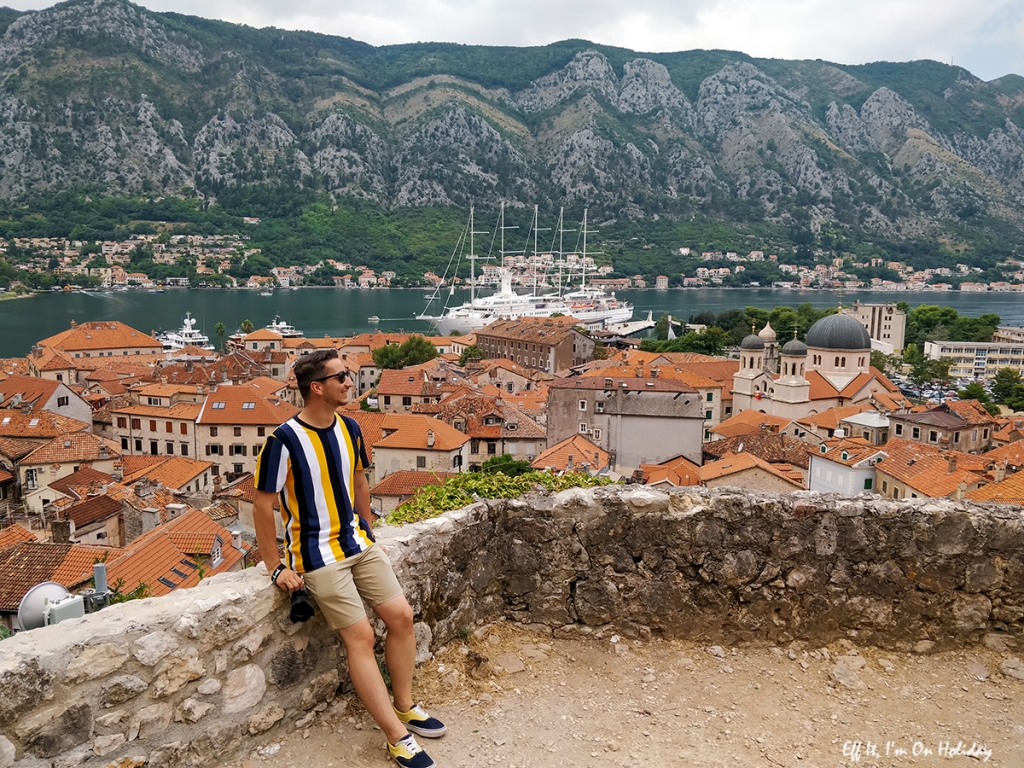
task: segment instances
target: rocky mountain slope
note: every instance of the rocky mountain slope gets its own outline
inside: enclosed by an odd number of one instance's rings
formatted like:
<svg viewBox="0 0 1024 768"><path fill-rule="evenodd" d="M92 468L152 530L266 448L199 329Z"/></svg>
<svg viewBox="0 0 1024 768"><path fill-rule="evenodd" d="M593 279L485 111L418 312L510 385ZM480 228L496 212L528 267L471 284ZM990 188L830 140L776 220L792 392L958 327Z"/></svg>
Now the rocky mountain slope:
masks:
<svg viewBox="0 0 1024 768"><path fill-rule="evenodd" d="M491 204L502 198L514 205L585 203L608 218L709 215L740 221L769 221L789 226L843 229L881 238L961 237L964 232L1017 233L1024 221L1024 79L1013 75L987 84L960 68L928 62L842 66L820 61L757 60L740 53L705 51L646 55L573 40L531 50L424 44L376 48L344 38L251 28L147 10L122 0L76 0L37 12L0 11L0 195L11 198L70 187L127 195L216 196L239 184L283 184L373 200L382 207Z"/></svg>

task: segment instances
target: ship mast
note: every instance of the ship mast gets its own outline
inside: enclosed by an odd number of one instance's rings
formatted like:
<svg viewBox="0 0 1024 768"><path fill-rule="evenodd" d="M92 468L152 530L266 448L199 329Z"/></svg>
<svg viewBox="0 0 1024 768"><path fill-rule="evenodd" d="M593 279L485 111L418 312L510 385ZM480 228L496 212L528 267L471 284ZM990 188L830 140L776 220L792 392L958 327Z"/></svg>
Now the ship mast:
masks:
<svg viewBox="0 0 1024 768"><path fill-rule="evenodd" d="M486 232L476 232L474 229L474 207L471 205L470 212L469 230L470 238L470 254L466 257L470 262L471 270L470 289L471 287L470 303L472 304L475 299L475 260L482 257L475 255L474 234L486 234Z"/></svg>
<svg viewBox="0 0 1024 768"><path fill-rule="evenodd" d="M538 229L539 219L539 206L535 204L535 215L533 227L534 233L534 238L533 261L532 267L533 275L533 295L537 296L537 282L538 260L538 234L540 230ZM544 231L549 231L549 228L545 228Z"/></svg>

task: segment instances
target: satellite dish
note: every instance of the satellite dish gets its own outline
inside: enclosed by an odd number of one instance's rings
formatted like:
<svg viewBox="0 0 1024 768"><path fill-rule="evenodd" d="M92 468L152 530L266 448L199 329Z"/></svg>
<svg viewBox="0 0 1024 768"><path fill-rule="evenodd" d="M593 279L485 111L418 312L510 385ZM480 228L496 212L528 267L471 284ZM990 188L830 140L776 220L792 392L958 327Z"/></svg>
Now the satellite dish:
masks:
<svg viewBox="0 0 1024 768"><path fill-rule="evenodd" d="M48 581L36 585L29 590L21 600L18 611L18 622L23 631L42 627L46 624L45 615L47 606L68 597L71 593L64 586L56 582Z"/></svg>

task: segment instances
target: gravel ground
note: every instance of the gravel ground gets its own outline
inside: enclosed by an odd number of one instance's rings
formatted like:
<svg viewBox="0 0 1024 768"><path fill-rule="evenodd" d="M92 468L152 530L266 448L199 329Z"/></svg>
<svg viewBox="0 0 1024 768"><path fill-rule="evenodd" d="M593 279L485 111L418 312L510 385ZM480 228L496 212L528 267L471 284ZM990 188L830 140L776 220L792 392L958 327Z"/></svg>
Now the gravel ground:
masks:
<svg viewBox="0 0 1024 768"><path fill-rule="evenodd" d="M553 640L501 622L451 645L417 671L416 692L427 708L449 724L449 732L442 740L419 740L440 768L586 766L684 766L746 768L773 766L869 767L874 766L1024 766L1024 667L1013 650L976 649L930 655L892 653L842 642L823 648L719 648L674 641L624 639L605 631L577 640ZM352 693L335 701L247 759L224 768L336 768L390 766L382 735Z"/></svg>

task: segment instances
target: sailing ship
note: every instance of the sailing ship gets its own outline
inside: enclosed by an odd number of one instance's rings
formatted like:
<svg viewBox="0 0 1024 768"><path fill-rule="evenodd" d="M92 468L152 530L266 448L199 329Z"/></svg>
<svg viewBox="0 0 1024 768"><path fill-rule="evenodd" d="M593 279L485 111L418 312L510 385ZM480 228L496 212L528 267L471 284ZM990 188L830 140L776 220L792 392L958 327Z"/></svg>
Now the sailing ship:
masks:
<svg viewBox="0 0 1024 768"><path fill-rule="evenodd" d="M446 307L440 315L419 314L415 318L430 322L439 333L447 335L453 332L468 333L498 320L526 317L550 317L557 314L571 316L588 326L605 326L630 320L633 314L633 306L600 289L586 284L587 214L584 210L582 237L583 247L581 260L582 276L580 285L574 290L562 291L561 276L557 292L537 294L535 286L532 294L517 294L512 287L512 272L503 266L498 272L500 279L500 288L495 294L481 297L475 295L476 280L475 263L481 257L475 254L474 211L471 207L468 229L470 252L465 258L470 262L470 301L454 307ZM501 255L504 256L504 205L502 204L500 217L501 241ZM534 254L537 255L537 208L535 205L534 236ZM560 239L563 231L561 212L559 222ZM455 293L453 284L449 297ZM559 256L562 251L560 242Z"/></svg>
<svg viewBox="0 0 1024 768"><path fill-rule="evenodd" d="M158 334L155 338L162 343L165 352L174 352L189 346L194 346L207 351L212 351L216 348L210 344L209 337L195 328L197 321L187 312L181 329Z"/></svg>

